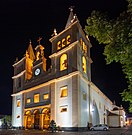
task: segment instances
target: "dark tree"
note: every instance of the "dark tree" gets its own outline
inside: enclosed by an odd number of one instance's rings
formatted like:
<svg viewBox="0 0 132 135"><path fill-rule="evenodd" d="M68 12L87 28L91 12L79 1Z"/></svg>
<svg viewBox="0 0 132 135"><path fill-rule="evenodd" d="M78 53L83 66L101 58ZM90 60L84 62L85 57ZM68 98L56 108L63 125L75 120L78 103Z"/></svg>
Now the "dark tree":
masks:
<svg viewBox="0 0 132 135"><path fill-rule="evenodd" d="M52 132L56 131L56 122L53 120L51 120L50 124L50 128Z"/></svg>
<svg viewBox="0 0 132 135"><path fill-rule="evenodd" d="M128 88L124 90L123 91L121 94L123 101L128 101L130 104L129 111L132 112L132 0L127 0L128 2L128 9L122 13L115 19L109 19L107 15L105 13L97 12L99 11L94 11L91 13L91 17L88 17L87 22L87 26L85 26L85 32L90 36L92 36L98 40L99 44L104 44L104 53L103 53L106 57L106 63L109 64L113 62L113 61L118 62L121 64L123 73L124 73L127 80L128 86Z"/></svg>

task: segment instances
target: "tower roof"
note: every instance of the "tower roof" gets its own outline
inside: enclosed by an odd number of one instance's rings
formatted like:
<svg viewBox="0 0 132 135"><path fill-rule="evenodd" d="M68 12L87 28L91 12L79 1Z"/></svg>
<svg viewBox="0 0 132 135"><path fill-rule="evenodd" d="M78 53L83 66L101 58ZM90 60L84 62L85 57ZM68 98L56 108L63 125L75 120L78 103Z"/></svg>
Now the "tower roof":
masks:
<svg viewBox="0 0 132 135"><path fill-rule="evenodd" d="M32 60L36 59L35 58L34 52L32 46L31 42L30 40L29 46L27 51L29 55L29 58Z"/></svg>
<svg viewBox="0 0 132 135"><path fill-rule="evenodd" d="M74 21L75 17L75 15L73 13L73 7L68 8L70 9L70 13L66 24L65 29Z"/></svg>

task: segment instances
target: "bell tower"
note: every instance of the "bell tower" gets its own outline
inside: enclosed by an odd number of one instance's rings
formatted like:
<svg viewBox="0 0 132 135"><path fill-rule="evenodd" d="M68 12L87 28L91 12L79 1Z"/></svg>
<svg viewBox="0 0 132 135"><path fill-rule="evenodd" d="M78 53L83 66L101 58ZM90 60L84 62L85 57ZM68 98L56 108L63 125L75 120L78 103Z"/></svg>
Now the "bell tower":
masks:
<svg viewBox="0 0 132 135"><path fill-rule="evenodd" d="M73 8L70 8L70 13L64 30L57 34L57 32L55 28L53 36L50 40L50 41L52 44L52 54L50 55L52 67L55 72L57 77L63 76L67 74L71 73L75 71L79 71L89 80L91 80L91 65L92 61L90 57L90 51L91 45L89 40L82 29L82 28L76 15L74 14L73 13Z"/></svg>
<svg viewBox="0 0 132 135"><path fill-rule="evenodd" d="M28 50L26 50L26 58L25 56L26 60L25 69L26 71L25 76L25 80L30 80L33 75L32 71L33 65L33 64L35 57L34 52L32 47L31 40L29 44Z"/></svg>
<svg viewBox="0 0 132 135"><path fill-rule="evenodd" d="M35 49L36 52L35 53L36 58L34 64L34 65L38 65L37 64L42 62L42 67L43 71L46 71L46 58L44 56L44 48L40 43L40 42L42 39L40 36L38 40L37 39L38 44Z"/></svg>

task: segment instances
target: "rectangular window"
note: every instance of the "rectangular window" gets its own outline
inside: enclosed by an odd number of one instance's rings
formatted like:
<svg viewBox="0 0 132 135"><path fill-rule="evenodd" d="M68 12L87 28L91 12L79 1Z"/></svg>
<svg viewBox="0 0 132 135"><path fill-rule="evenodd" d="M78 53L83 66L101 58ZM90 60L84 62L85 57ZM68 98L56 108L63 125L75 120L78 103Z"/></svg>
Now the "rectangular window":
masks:
<svg viewBox="0 0 132 135"><path fill-rule="evenodd" d="M85 100L86 102L87 98L87 94L83 92L83 100Z"/></svg>
<svg viewBox="0 0 132 135"><path fill-rule="evenodd" d="M26 102L27 104L30 103L31 103L31 99L29 97Z"/></svg>
<svg viewBox="0 0 132 135"><path fill-rule="evenodd" d="M40 95L39 94L35 94L34 97L34 103L38 103L40 99Z"/></svg>
<svg viewBox="0 0 132 135"><path fill-rule="evenodd" d="M61 113L66 112L67 112L67 110L68 106L66 105L67 106L62 106L60 107L60 111Z"/></svg>
<svg viewBox="0 0 132 135"><path fill-rule="evenodd" d="M87 53L87 47L85 43L81 37L80 39L80 43L82 46L82 50L85 52L83 53Z"/></svg>
<svg viewBox="0 0 132 135"><path fill-rule="evenodd" d="M101 102L99 102L99 109L101 109Z"/></svg>
<svg viewBox="0 0 132 135"><path fill-rule="evenodd" d="M85 43L83 41L83 47L84 53L87 53L87 47Z"/></svg>
<svg viewBox="0 0 132 135"><path fill-rule="evenodd" d="M61 41L58 41L57 44L57 50L61 49Z"/></svg>
<svg viewBox="0 0 132 135"><path fill-rule="evenodd" d="M63 87L61 89L61 97L67 97L68 95L68 90L67 86Z"/></svg>
<svg viewBox="0 0 132 135"><path fill-rule="evenodd" d="M44 100L47 100L49 98L49 94L44 94L43 97Z"/></svg>
<svg viewBox="0 0 132 135"><path fill-rule="evenodd" d="M20 107L20 100L21 99L17 100L17 107Z"/></svg>

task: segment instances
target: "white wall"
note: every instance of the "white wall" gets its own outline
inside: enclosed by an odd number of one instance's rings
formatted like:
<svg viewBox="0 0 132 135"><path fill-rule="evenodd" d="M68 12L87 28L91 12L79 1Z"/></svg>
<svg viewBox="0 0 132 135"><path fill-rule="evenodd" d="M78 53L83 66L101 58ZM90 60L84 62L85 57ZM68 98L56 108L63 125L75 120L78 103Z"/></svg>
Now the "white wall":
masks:
<svg viewBox="0 0 132 135"><path fill-rule="evenodd" d="M87 122L89 122L89 96L88 87L88 83L85 82L87 81L84 81L80 76L80 85L79 89L80 93L79 97L80 101L79 99L80 103L80 111L79 109L80 113L80 120L79 127L86 127L87 126ZM83 96L84 92L87 96L86 100L83 99Z"/></svg>
<svg viewBox="0 0 132 135"><path fill-rule="evenodd" d="M112 127L119 127L119 117L117 116L110 116L109 119L109 126Z"/></svg>
<svg viewBox="0 0 132 135"><path fill-rule="evenodd" d="M56 100L56 123L62 127L72 127L72 78L68 78L68 79L61 80L56 82L55 90ZM66 97L61 98L60 95L61 95L61 91L60 88L66 86L68 87L68 96ZM60 107L62 107L63 106L67 106L67 112L60 112Z"/></svg>
<svg viewBox="0 0 132 135"><path fill-rule="evenodd" d="M13 108L12 113L12 126L16 127L20 127L23 126L23 122L22 124L23 120L23 116L22 111L23 113L22 106L23 106L22 101L22 95L17 95L19 96L13 96L13 100L11 101L13 101L13 105L12 110ZM20 107L17 107L17 102L18 98L20 101ZM18 118L16 117L21 116Z"/></svg>
<svg viewBox="0 0 132 135"><path fill-rule="evenodd" d="M96 103L99 115L99 123L95 122L94 119L95 118L92 118L93 120L94 125L97 124L101 123L102 125L104 122L104 117L105 119L105 124L107 124L107 117L106 117L107 115L107 111L105 110L111 111L112 109L112 102L107 98L109 97L106 97L93 83L91 86L91 92L90 90L91 94L91 110L93 106L93 101L95 101L95 103ZM94 115L93 117L95 117Z"/></svg>

